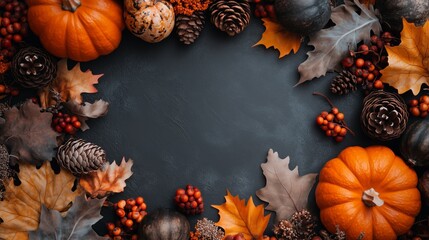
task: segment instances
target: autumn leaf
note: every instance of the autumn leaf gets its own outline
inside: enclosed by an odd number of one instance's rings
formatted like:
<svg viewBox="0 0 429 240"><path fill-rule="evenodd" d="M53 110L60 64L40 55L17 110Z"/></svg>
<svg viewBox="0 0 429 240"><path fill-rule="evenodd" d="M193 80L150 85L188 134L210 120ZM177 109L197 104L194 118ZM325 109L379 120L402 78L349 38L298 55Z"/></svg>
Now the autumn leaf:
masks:
<svg viewBox="0 0 429 240"><path fill-rule="evenodd" d="M423 84L429 85L429 23L427 22L421 27L417 27L412 23L408 23L404 18L403 23L403 29L401 33L401 44L395 47L385 46L388 53L388 61L389 65L383 70L381 70L382 76L381 81L397 89L399 94L401 94L411 90L414 95L418 94Z"/></svg>
<svg viewBox="0 0 429 240"><path fill-rule="evenodd" d="M276 213L276 220L278 221L288 219L296 212L307 208L308 196L315 182L317 174L309 174L302 176L299 175L298 167L296 167L291 171L289 167L290 158L281 159L277 153L270 149L268 154L266 163L261 164L261 168L263 169L263 173L266 178L266 185L263 189L258 190L256 194L261 200L270 203L265 209L277 212Z"/></svg>
<svg viewBox="0 0 429 240"><path fill-rule="evenodd" d="M286 31L280 24L268 18L262 18L263 23L266 28L265 32L262 34L262 38L254 46L260 45L264 45L267 49L271 47L278 50L280 54L279 59L291 53L292 52L296 53L300 48L301 42L302 37L298 34Z"/></svg>
<svg viewBox="0 0 429 240"><path fill-rule="evenodd" d="M65 217L62 217L62 213L56 210L51 210L42 205L42 209L39 228L29 234L31 239L57 240L58 239L109 239L100 236L92 229L92 225L102 218L100 211L105 199L93 199L87 200L84 196L80 196L75 199L71 208L66 213Z"/></svg>
<svg viewBox="0 0 429 240"><path fill-rule="evenodd" d="M331 19L335 24L333 27L321 30L312 36L310 36L310 40L308 44L314 46L314 50L307 53L308 57L306 61L299 65L298 69L301 76L297 85L316 78L323 76L329 71L336 70L340 71L340 60L348 54L350 47L355 47L359 41L369 42L371 29L377 36L381 30L381 26L372 6L370 8L361 4L358 0L354 0L354 4L351 0L345 0L345 4L340 5L332 10ZM361 12L358 15L357 11Z"/></svg>
<svg viewBox="0 0 429 240"><path fill-rule="evenodd" d="M52 118L52 113L40 112L40 107L28 100L19 109L14 107L4 112L5 121L0 124L0 142L4 143L8 148L12 157L12 160L18 159L23 162L37 164L47 160L51 160L55 155L54 148L58 147L56 138L60 135L54 131L51 126Z"/></svg>
<svg viewBox="0 0 429 240"><path fill-rule="evenodd" d="M42 108L45 108L53 104L54 104L52 97L53 92L59 92L62 100L62 101L66 102L70 100L76 101L78 104L82 103L82 93L96 93L97 89L93 85L98 83L98 79L104 74L95 75L89 70L82 72L80 68L80 63L78 63L70 70L68 69L67 64L67 59L61 59L58 63L57 77L52 83L40 91L39 92L39 96Z"/></svg>
<svg viewBox="0 0 429 240"><path fill-rule="evenodd" d="M225 197L226 202L221 205L213 205L211 206L219 211L220 220L216 224L217 226L222 227L225 231L225 236L230 235L235 235L241 233L244 235L246 240L257 239L262 239L265 230L268 224L270 218L270 214L264 217L264 206L262 205L255 206L251 196L246 205L245 199L241 199L237 196L232 196L230 192L228 191Z"/></svg>
<svg viewBox="0 0 429 240"><path fill-rule="evenodd" d="M81 130L84 131L89 129L89 127L86 122L89 119L95 119L103 116L107 114L108 110L109 103L103 100L98 100L93 103L90 103L86 102L83 104L81 104L73 100L67 101L64 105L67 109L78 117L80 122L81 122Z"/></svg>
<svg viewBox="0 0 429 240"><path fill-rule="evenodd" d="M80 178L79 185L93 198L99 197L97 198L103 197L111 193L116 193L123 192L126 185L125 180L132 176L133 172L131 170L134 161L130 159L126 162L124 157L121 162L118 166L115 161L109 165L107 162L100 170L91 173Z"/></svg>
<svg viewBox="0 0 429 240"><path fill-rule="evenodd" d="M45 162L38 170L35 165L27 164L20 164L18 176L21 183L18 187L14 185L14 181L10 181L5 187L4 200L0 202L0 239L27 239L27 231L33 231L37 229L39 225L39 219L41 211L41 206L44 205L48 208L62 212L68 209L70 203L81 193L80 189L73 191L72 190L76 178L69 172L62 170L59 174L55 174L51 167L50 162Z"/></svg>

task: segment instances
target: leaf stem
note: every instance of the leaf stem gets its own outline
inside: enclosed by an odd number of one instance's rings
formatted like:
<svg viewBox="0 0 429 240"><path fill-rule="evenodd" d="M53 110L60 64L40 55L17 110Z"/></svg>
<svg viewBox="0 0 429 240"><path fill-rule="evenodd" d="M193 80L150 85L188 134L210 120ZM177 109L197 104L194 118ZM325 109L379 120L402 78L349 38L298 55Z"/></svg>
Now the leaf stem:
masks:
<svg viewBox="0 0 429 240"><path fill-rule="evenodd" d="M313 92L313 95L321 96L322 97L328 102L331 107L332 108L334 108L335 107L331 100L325 95L319 92Z"/></svg>

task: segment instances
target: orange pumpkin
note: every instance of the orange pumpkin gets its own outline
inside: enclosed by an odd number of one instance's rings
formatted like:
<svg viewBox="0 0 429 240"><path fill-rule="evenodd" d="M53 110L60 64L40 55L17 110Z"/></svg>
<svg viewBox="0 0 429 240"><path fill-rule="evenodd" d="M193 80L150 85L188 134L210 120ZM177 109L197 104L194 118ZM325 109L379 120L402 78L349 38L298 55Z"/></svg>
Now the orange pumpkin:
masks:
<svg viewBox="0 0 429 240"><path fill-rule="evenodd" d="M69 58L78 61L89 61L95 59L101 55L105 55L110 53L117 48L121 40L122 30L124 26L122 15L122 9L119 3L113 0L28 0L28 19L31 30L38 36L45 49L54 55L63 58Z"/></svg>
<svg viewBox="0 0 429 240"><path fill-rule="evenodd" d="M364 240L384 240L397 239L397 236L406 233L413 225L415 216L419 213L421 205L420 194L416 187L418 181L416 173L388 148L380 145L366 148L358 147L349 147L342 151L338 157L328 161L321 171L316 191L316 202L320 209L320 216L323 224L330 232L335 232L337 226L346 233L348 239L358 239L359 235L364 232Z"/></svg>

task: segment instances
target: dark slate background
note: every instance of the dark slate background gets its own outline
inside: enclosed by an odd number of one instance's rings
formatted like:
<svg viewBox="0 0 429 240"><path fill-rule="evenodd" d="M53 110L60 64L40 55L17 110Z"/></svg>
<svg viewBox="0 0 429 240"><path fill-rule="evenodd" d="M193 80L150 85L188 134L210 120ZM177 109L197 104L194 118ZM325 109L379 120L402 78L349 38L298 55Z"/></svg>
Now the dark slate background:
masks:
<svg viewBox="0 0 429 240"><path fill-rule="evenodd" d="M357 135L348 135L344 142L338 144L325 136L315 123L315 118L321 111L331 109L321 97L312 96L313 90L329 94L328 87L334 73L300 86L294 87L299 78L298 65L306 59L306 52L312 49L304 44L297 54L278 59L278 54L274 49L265 50L264 46L252 47L259 39L264 29L259 19L252 18L250 25L244 32L233 38L215 29L211 24L207 24L200 38L191 46L182 45L174 35L158 44L145 43L124 30L122 43L116 51L97 60L82 64L82 69L91 69L94 74L105 73L97 87L100 93L85 97L87 101L99 98L110 101L110 110L106 117L89 122L90 130L78 135L101 146L106 150L108 159L120 161L123 156L134 159L133 176L128 180L125 192L111 197L111 202L141 195L145 198L149 211L159 208L174 207L173 197L177 188L190 184L197 186L202 190L206 210L200 217L190 217L192 226L197 218L204 217L218 221L217 211L209 206L223 203L227 189L243 198L256 197L255 192L266 184L259 164L266 162L266 154L271 147L283 157L291 156L291 167L299 166L300 174L318 172L326 162L347 146L356 145L366 146L375 144L361 133L359 120L363 96L359 91L344 97L330 96L338 107L345 113L347 122ZM103 209L104 218L94 228L100 233L105 233L104 223L113 219L112 209ZM316 209L313 192L310 196L311 208Z"/></svg>

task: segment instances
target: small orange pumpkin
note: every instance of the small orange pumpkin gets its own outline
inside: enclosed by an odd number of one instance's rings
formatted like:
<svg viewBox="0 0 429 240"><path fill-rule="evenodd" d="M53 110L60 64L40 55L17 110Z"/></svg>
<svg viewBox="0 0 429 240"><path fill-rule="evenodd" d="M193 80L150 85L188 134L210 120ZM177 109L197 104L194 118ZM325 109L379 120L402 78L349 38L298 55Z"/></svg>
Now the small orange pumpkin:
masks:
<svg viewBox="0 0 429 240"><path fill-rule="evenodd" d="M330 232L335 232L337 226L346 233L348 239L358 239L360 234L364 232L364 239L373 240L394 240L399 235L406 233L413 225L415 216L419 213L421 205L420 194L416 187L418 182L416 173L388 148L380 145L366 148L358 147L349 147L342 151L338 157L328 161L321 171L316 191L316 201L319 208L322 223Z"/></svg>
<svg viewBox="0 0 429 240"><path fill-rule="evenodd" d="M121 40L122 30L124 26L122 15L122 9L119 3L114 0L28 0L28 19L31 30L39 37L45 49L54 55L63 58L69 58L78 61L89 61L95 59L101 55L105 55L110 53L117 48Z"/></svg>

